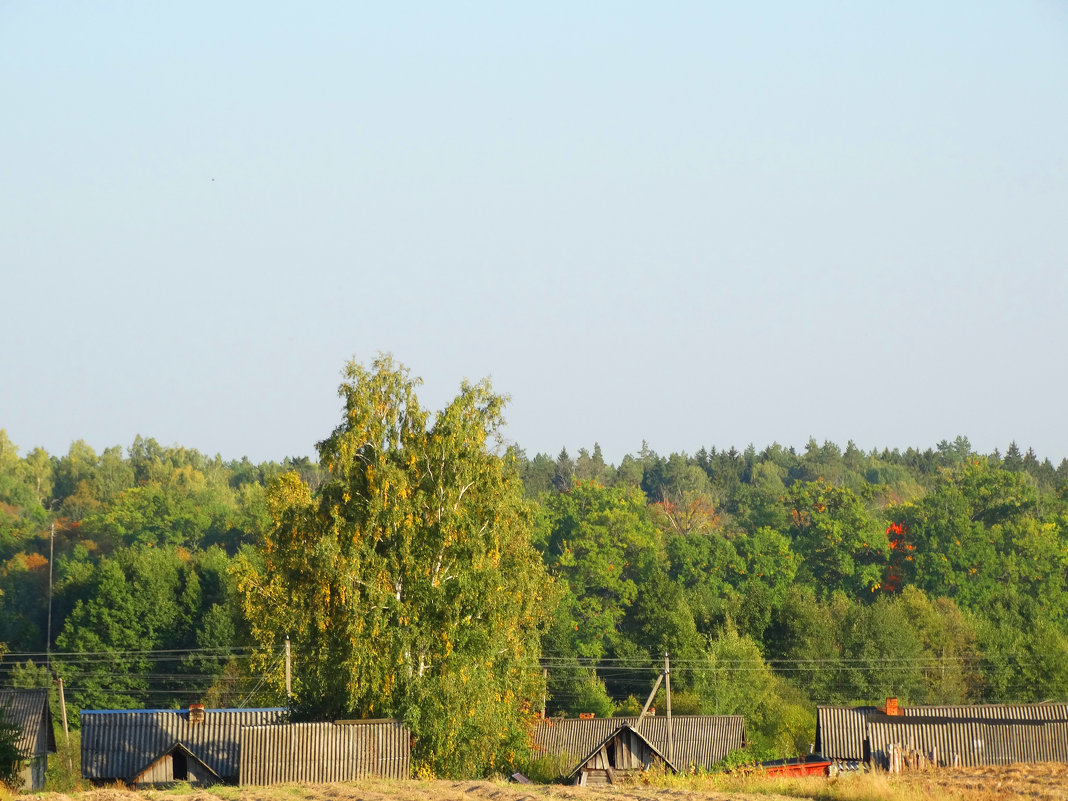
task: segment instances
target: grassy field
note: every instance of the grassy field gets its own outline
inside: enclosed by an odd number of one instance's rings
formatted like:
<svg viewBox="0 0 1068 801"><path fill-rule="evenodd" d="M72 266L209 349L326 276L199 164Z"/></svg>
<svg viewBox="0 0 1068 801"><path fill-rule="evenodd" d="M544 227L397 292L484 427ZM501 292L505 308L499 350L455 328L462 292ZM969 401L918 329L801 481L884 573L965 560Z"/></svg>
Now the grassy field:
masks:
<svg viewBox="0 0 1068 801"><path fill-rule="evenodd" d="M728 801L772 801L776 799L809 799L813 801L997 801L1061 801L1068 798L1068 765L1043 764L917 772L894 778L882 773L848 775L835 778L806 777L790 779L722 774L707 776L652 776L630 785L601 788L581 788L563 785L526 785L486 781L365 781L361 783L305 786L288 785L265 788L238 788L224 785L203 790L182 785L166 790L132 791L119 786L68 793L43 793L32 796L43 801Z"/></svg>

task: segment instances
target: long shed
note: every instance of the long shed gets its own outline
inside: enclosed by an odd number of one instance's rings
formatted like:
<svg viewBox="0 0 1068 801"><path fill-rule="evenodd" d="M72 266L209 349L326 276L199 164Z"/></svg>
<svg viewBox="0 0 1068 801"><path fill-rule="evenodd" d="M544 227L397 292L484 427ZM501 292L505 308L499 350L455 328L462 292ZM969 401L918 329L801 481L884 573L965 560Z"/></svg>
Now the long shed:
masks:
<svg viewBox="0 0 1068 801"><path fill-rule="evenodd" d="M411 734L405 726L396 720L358 720L320 723L295 723L271 726L246 727L241 730L239 783L243 786L259 786L283 783L324 783L352 781L368 777L406 779L410 777L410 754Z"/></svg>
<svg viewBox="0 0 1068 801"><path fill-rule="evenodd" d="M1038 762L1051 761L1068 763L1068 704L1000 704L936 706L900 706L895 714L889 715L874 707L817 707L816 751L831 760L865 761L885 767L889 765L892 746L920 754L929 762L939 765L957 764L966 766L1000 764L1016 761Z"/></svg>
<svg viewBox="0 0 1068 801"><path fill-rule="evenodd" d="M731 751L744 747L746 743L744 717L732 716L672 716L673 753L669 753L667 717L646 717L638 729L643 737L659 752L672 758L672 763L682 769L689 768L708 769L724 759ZM577 761L590 753L623 725L636 728L638 717L584 718L552 718L541 721L533 733L535 750L547 755L566 756Z"/></svg>
<svg viewBox="0 0 1068 801"><path fill-rule="evenodd" d="M85 711L81 713L82 776L96 784L119 781L135 787L181 781L202 784L237 781L239 773L239 749L242 728L275 724L283 721L286 714L284 708L264 709L144 710Z"/></svg>
<svg viewBox="0 0 1068 801"><path fill-rule="evenodd" d="M1059 720L996 718L977 715L970 716L906 715L892 716L877 714L868 718L867 731L872 762L882 767L888 767L891 747L895 746L920 753L934 765L943 766L957 765L968 766L1008 764L1015 762L1068 762L1068 719Z"/></svg>
<svg viewBox="0 0 1068 801"><path fill-rule="evenodd" d="M24 759L20 775L23 790L34 791L43 789L47 764L47 754L56 752L56 742L53 723L48 701L48 689L0 689L0 712L6 721L14 725L19 731L17 746Z"/></svg>

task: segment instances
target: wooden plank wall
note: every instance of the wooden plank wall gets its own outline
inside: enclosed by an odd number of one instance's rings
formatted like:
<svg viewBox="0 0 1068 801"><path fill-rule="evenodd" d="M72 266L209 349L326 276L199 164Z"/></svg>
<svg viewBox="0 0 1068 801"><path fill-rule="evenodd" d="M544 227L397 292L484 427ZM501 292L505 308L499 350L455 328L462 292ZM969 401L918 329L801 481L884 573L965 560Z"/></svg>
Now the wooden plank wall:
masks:
<svg viewBox="0 0 1068 801"><path fill-rule="evenodd" d="M367 777L407 779L410 774L410 732L396 720L370 723L307 723L245 728L241 733L239 784L243 786L261 786L283 783L322 783L352 781Z"/></svg>
<svg viewBox="0 0 1068 801"><path fill-rule="evenodd" d="M915 750L929 758L934 753L934 763L941 766L958 764L962 766L996 765L1017 762L1068 762L1068 722L1037 721L1010 723L984 722L978 719L962 720L940 719L936 722L926 722L921 718L905 718L900 722L869 721L867 730L871 745L871 760L884 768L889 764L890 747L894 745Z"/></svg>

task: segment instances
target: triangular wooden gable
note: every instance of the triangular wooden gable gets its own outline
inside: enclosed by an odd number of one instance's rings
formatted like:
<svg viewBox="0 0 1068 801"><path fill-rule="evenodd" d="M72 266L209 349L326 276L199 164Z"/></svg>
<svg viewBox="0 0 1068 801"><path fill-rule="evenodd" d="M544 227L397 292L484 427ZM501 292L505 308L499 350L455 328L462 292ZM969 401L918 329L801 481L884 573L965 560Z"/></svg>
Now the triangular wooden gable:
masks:
<svg viewBox="0 0 1068 801"><path fill-rule="evenodd" d="M146 764L131 777L131 782L135 784L138 783L139 777L143 776L151 767L167 756L171 756L176 752L180 752L185 756L187 760L191 760L201 767L216 781L221 783L223 780L219 777L218 773L197 756L186 746L180 742L175 742L172 746L151 760Z"/></svg>
<svg viewBox="0 0 1068 801"><path fill-rule="evenodd" d="M673 772L678 773L677 769L668 758L661 753L653 744L638 731L628 724L623 724L602 741L583 759L577 765L568 778L573 779L580 774L597 755L624 732L628 733L636 738L649 749L653 755L663 761L664 765Z"/></svg>

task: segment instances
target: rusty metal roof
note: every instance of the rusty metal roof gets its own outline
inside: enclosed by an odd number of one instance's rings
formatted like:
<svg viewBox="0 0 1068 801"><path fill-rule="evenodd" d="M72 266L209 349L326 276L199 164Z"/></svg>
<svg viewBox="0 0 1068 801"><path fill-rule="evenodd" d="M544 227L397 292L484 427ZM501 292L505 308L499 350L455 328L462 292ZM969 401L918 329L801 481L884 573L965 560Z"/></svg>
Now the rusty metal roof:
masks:
<svg viewBox="0 0 1068 801"><path fill-rule="evenodd" d="M745 745L745 726L743 716L672 716L672 729L674 752L673 763L681 769L686 767L709 768L722 760L728 753ZM540 722L535 731L534 743L537 750L547 754L568 755L577 761L583 756L591 753L623 725L634 727L638 717L587 718L554 718ZM665 716L646 717L641 726L641 734L660 754L667 755L667 720Z"/></svg>
<svg viewBox="0 0 1068 801"><path fill-rule="evenodd" d="M267 725L281 722L286 714L283 708L267 709L221 709L204 710L203 722L191 722L187 710L82 711L81 716L81 732L82 775L87 779L130 781L161 756L180 744L219 776L229 780L238 778L240 732L243 727Z"/></svg>
<svg viewBox="0 0 1068 801"><path fill-rule="evenodd" d="M56 751L56 744L54 730L48 702L48 690L43 688L37 689L0 689L0 708L5 719L17 727L20 732L18 746L21 753L28 758L35 758Z"/></svg>

